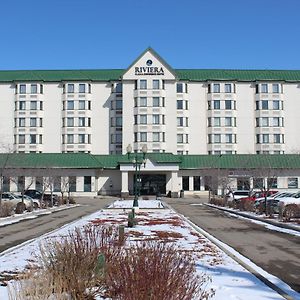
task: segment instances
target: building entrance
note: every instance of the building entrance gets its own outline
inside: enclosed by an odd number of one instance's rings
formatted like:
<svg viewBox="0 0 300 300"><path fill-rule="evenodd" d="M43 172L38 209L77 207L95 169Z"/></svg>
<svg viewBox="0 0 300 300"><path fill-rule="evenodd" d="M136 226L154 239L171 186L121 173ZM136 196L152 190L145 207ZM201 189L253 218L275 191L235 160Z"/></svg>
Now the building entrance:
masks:
<svg viewBox="0 0 300 300"><path fill-rule="evenodd" d="M140 186L139 191L140 191L140 195L155 195L159 194L163 195L166 194L166 175L156 174L140 174L140 180L137 181L140 182Z"/></svg>

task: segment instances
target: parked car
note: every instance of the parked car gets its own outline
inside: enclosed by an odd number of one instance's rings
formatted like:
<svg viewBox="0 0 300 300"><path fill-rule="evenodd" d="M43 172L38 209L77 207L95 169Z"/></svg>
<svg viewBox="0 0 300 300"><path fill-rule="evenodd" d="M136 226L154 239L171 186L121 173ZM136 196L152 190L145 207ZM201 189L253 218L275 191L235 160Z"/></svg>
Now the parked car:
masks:
<svg viewBox="0 0 300 300"><path fill-rule="evenodd" d="M233 201L237 200L241 198L248 197L250 193L250 191L248 190L238 190L234 191L231 191L228 193L226 195L228 201Z"/></svg>
<svg viewBox="0 0 300 300"><path fill-rule="evenodd" d="M267 192L257 191L252 192L250 196L241 198L239 198L246 201L247 200L254 201L259 198L264 198L267 193L267 197L271 196L272 195L277 193L279 191L275 190L271 190Z"/></svg>
<svg viewBox="0 0 300 300"><path fill-rule="evenodd" d="M37 200L41 201L43 197L43 200L45 203L46 201L49 207L52 203L53 200L53 205L57 205L58 201L58 196L55 194L47 193L41 194L43 193L35 189L28 189L24 194L34 199L39 199Z"/></svg>
<svg viewBox="0 0 300 300"><path fill-rule="evenodd" d="M287 196L280 198L280 203L284 205L292 204L296 204L299 205L300 203L300 192L298 192L290 196Z"/></svg>
<svg viewBox="0 0 300 300"><path fill-rule="evenodd" d="M18 195L16 195L10 192L5 192L3 193L2 194L2 201L4 202L8 202L13 203L14 207L16 208L18 204L24 202L25 208L25 209L30 210L32 210L33 206L33 200L25 197L24 198L22 202L22 197Z"/></svg>

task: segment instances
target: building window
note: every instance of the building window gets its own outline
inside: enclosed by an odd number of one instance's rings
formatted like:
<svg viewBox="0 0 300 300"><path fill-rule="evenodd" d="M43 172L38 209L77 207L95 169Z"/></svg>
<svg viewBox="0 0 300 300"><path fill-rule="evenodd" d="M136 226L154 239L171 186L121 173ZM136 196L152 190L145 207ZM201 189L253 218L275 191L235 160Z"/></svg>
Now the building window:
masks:
<svg viewBox="0 0 300 300"><path fill-rule="evenodd" d="M84 176L84 192L91 192L91 176Z"/></svg>
<svg viewBox="0 0 300 300"><path fill-rule="evenodd" d="M117 133L115 136L115 140L116 144L121 144L122 142L122 134L121 133Z"/></svg>
<svg viewBox="0 0 300 300"><path fill-rule="evenodd" d="M147 124L147 115L140 115L140 124Z"/></svg>
<svg viewBox="0 0 300 300"><path fill-rule="evenodd" d="M25 118L19 118L19 127L25 127Z"/></svg>
<svg viewBox="0 0 300 300"><path fill-rule="evenodd" d="M182 100L177 100L177 109L184 109L183 106L184 101Z"/></svg>
<svg viewBox="0 0 300 300"><path fill-rule="evenodd" d="M269 135L267 134L262 134L262 143L267 144L265 143L269 143Z"/></svg>
<svg viewBox="0 0 300 300"><path fill-rule="evenodd" d="M30 127L37 127L37 118L30 118Z"/></svg>
<svg viewBox="0 0 300 300"><path fill-rule="evenodd" d="M30 101L30 110L37 110L37 101Z"/></svg>
<svg viewBox="0 0 300 300"><path fill-rule="evenodd" d="M185 191L189 191L189 176L182 176L182 189Z"/></svg>
<svg viewBox="0 0 300 300"><path fill-rule="evenodd" d="M19 110L25 110L26 108L26 102L24 101L19 101Z"/></svg>
<svg viewBox="0 0 300 300"><path fill-rule="evenodd" d="M19 139L19 144L25 144L25 136L26 135L22 134L20 136L19 134L19 138L18 141Z"/></svg>
<svg viewBox="0 0 300 300"><path fill-rule="evenodd" d="M37 84L31 84L31 94L37 94Z"/></svg>
<svg viewBox="0 0 300 300"><path fill-rule="evenodd" d="M214 143L221 143L221 134L214 134Z"/></svg>
<svg viewBox="0 0 300 300"><path fill-rule="evenodd" d="M214 109L220 109L220 100L215 100L213 101L214 107Z"/></svg>
<svg viewBox="0 0 300 300"><path fill-rule="evenodd" d="M118 93L122 93L122 84L121 83L117 83L115 86L115 92Z"/></svg>
<svg viewBox="0 0 300 300"><path fill-rule="evenodd" d="M276 144L280 144L281 142L281 134L274 134L273 137L273 142Z"/></svg>
<svg viewBox="0 0 300 300"><path fill-rule="evenodd" d="M29 139L30 144L36 144L37 142L36 135L34 134L30 134Z"/></svg>
<svg viewBox="0 0 300 300"><path fill-rule="evenodd" d="M79 117L78 120L78 126L81 127L85 127L85 117Z"/></svg>
<svg viewBox="0 0 300 300"><path fill-rule="evenodd" d="M67 87L67 92L70 93L74 93L74 84L68 84Z"/></svg>
<svg viewBox="0 0 300 300"><path fill-rule="evenodd" d="M232 101L230 100L225 100L225 109L232 109Z"/></svg>
<svg viewBox="0 0 300 300"><path fill-rule="evenodd" d="M280 110L280 101L278 100L273 100L273 110Z"/></svg>
<svg viewBox="0 0 300 300"><path fill-rule="evenodd" d="M221 125L221 118L219 117L214 117L213 120L213 126L216 127L220 127Z"/></svg>
<svg viewBox="0 0 300 300"><path fill-rule="evenodd" d="M74 110L74 101L72 100L68 100L67 103L67 110Z"/></svg>
<svg viewBox="0 0 300 300"><path fill-rule="evenodd" d="M160 86L159 82L160 84L159 80L153 80L152 83L152 88L155 89L159 89L160 87Z"/></svg>
<svg viewBox="0 0 300 300"><path fill-rule="evenodd" d="M140 142L147 142L147 133L145 132L140 132Z"/></svg>
<svg viewBox="0 0 300 300"><path fill-rule="evenodd" d="M183 83L177 83L176 88L177 93L183 93Z"/></svg>
<svg viewBox="0 0 300 300"><path fill-rule="evenodd" d="M261 93L268 93L268 85L266 84L261 84Z"/></svg>
<svg viewBox="0 0 300 300"><path fill-rule="evenodd" d="M275 178L268 178L267 180L268 188L277 188L277 178L273 177Z"/></svg>
<svg viewBox="0 0 300 300"><path fill-rule="evenodd" d="M67 134L67 143L70 144L74 144L74 135L72 134Z"/></svg>
<svg viewBox="0 0 300 300"><path fill-rule="evenodd" d="M147 98L145 97L140 97L140 107L147 107Z"/></svg>
<svg viewBox="0 0 300 300"><path fill-rule="evenodd" d="M84 84L79 84L79 93L85 93L86 91L86 85Z"/></svg>
<svg viewBox="0 0 300 300"><path fill-rule="evenodd" d="M220 84L213 84L213 93L220 93Z"/></svg>
<svg viewBox="0 0 300 300"><path fill-rule="evenodd" d="M85 142L85 134L78 134L78 143L80 144L84 144Z"/></svg>
<svg viewBox="0 0 300 300"><path fill-rule="evenodd" d="M159 97L153 97L152 101L153 99L153 107L159 107L160 104Z"/></svg>
<svg viewBox="0 0 300 300"><path fill-rule="evenodd" d="M116 117L116 124L114 124L118 127L122 127L122 117L118 116L120 117Z"/></svg>
<svg viewBox="0 0 300 300"><path fill-rule="evenodd" d="M268 100L263 100L261 101L262 107L263 110L267 110L268 108Z"/></svg>
<svg viewBox="0 0 300 300"><path fill-rule="evenodd" d="M280 127L280 118L278 117L273 117L273 127Z"/></svg>
<svg viewBox="0 0 300 300"><path fill-rule="evenodd" d="M26 85L24 84L20 84L19 87L19 93L22 94L26 94Z"/></svg>
<svg viewBox="0 0 300 300"><path fill-rule="evenodd" d="M183 134L177 134L177 142L178 144L182 144L183 142Z"/></svg>
<svg viewBox="0 0 300 300"><path fill-rule="evenodd" d="M292 178L288 178L288 188L298 188L298 178L296 177Z"/></svg>
<svg viewBox="0 0 300 300"><path fill-rule="evenodd" d="M262 117L261 120L261 126L264 127L268 127L269 125L269 118L267 117Z"/></svg>
<svg viewBox="0 0 300 300"><path fill-rule="evenodd" d="M147 80L140 80L140 89L147 89Z"/></svg>
<svg viewBox="0 0 300 300"><path fill-rule="evenodd" d="M184 126L184 121L183 123L184 118L182 117L177 117L177 126L180 127Z"/></svg>
<svg viewBox="0 0 300 300"><path fill-rule="evenodd" d="M280 93L280 91L279 84L272 84L272 92L275 93Z"/></svg>
<svg viewBox="0 0 300 300"><path fill-rule="evenodd" d="M224 124L226 127L232 127L232 118L230 117L225 117Z"/></svg>
<svg viewBox="0 0 300 300"><path fill-rule="evenodd" d="M232 93L232 85L230 84L225 84L225 93Z"/></svg>
<svg viewBox="0 0 300 300"><path fill-rule="evenodd" d="M193 176L193 181L194 191L200 191L200 186L201 188L200 181L200 176Z"/></svg>
<svg viewBox="0 0 300 300"><path fill-rule="evenodd" d="M85 110L85 100L79 100L78 105L78 109L81 110Z"/></svg>
<svg viewBox="0 0 300 300"><path fill-rule="evenodd" d="M153 142L159 142L160 140L160 133L158 132L153 132L152 134L152 138Z"/></svg>
<svg viewBox="0 0 300 300"><path fill-rule="evenodd" d="M72 117L68 117L67 120L67 126L70 127L74 127L74 118Z"/></svg>
<svg viewBox="0 0 300 300"><path fill-rule="evenodd" d="M122 110L123 106L123 101L121 100L116 100L116 110Z"/></svg>
<svg viewBox="0 0 300 300"><path fill-rule="evenodd" d="M153 124L159 124L159 115L158 114L154 114L153 117Z"/></svg>

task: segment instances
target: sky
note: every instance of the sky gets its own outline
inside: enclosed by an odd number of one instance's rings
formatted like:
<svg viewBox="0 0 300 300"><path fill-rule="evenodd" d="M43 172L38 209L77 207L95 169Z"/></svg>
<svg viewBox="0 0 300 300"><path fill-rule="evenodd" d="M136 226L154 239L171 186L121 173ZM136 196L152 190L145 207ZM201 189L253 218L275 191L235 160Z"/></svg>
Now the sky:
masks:
<svg viewBox="0 0 300 300"><path fill-rule="evenodd" d="M299 55L300 51L300 0L153 0L25 0L2 0L0 6L1 15L0 22L0 70L47 69L126 69L146 48L151 47L175 69L300 69Z"/></svg>

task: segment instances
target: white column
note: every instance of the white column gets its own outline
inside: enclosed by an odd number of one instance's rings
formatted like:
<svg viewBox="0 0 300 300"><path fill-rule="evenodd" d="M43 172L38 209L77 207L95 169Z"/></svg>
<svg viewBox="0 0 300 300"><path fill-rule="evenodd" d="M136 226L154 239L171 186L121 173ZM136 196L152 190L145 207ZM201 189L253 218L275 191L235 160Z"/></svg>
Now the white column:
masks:
<svg viewBox="0 0 300 300"><path fill-rule="evenodd" d="M189 191L194 191L194 185L193 176L189 176Z"/></svg>
<svg viewBox="0 0 300 300"><path fill-rule="evenodd" d="M200 178L200 190L203 191L205 190L205 185L204 178L202 175Z"/></svg>
<svg viewBox="0 0 300 300"><path fill-rule="evenodd" d="M122 184L121 182L122 186L121 193L129 193L128 184L128 171L122 171L121 174L121 178Z"/></svg>

